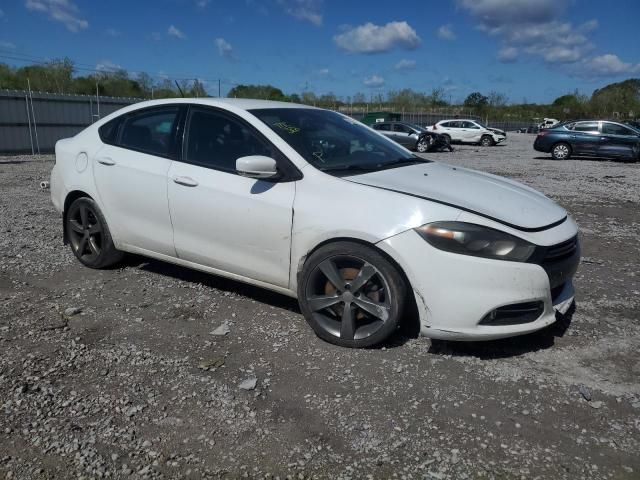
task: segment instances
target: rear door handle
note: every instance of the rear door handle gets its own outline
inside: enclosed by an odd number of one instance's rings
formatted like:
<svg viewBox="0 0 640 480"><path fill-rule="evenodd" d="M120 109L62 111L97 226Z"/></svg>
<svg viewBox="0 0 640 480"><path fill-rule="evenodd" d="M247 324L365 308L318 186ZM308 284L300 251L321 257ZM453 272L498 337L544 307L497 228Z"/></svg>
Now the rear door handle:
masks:
<svg viewBox="0 0 640 480"><path fill-rule="evenodd" d="M190 187L194 187L198 186L198 182L190 177L186 176L179 176L173 178L173 181L177 184Z"/></svg>
<svg viewBox="0 0 640 480"><path fill-rule="evenodd" d="M108 166L112 166L116 164L116 162L109 157L101 157L97 159L98 163Z"/></svg>

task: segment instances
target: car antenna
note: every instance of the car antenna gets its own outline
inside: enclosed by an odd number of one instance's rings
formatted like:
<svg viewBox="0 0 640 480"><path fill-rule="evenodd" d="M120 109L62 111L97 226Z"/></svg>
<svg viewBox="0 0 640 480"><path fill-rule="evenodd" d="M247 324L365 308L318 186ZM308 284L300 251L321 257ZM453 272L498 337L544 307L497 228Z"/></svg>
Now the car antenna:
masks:
<svg viewBox="0 0 640 480"><path fill-rule="evenodd" d="M178 80L174 80L175 83L180 93L182 98L186 97L185 96L183 91L177 81Z"/></svg>

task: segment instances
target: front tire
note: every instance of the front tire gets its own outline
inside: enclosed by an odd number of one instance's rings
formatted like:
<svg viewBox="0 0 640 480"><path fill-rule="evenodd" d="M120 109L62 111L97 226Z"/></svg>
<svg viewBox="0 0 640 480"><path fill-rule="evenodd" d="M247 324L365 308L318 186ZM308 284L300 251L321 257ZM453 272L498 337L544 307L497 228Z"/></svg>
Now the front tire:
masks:
<svg viewBox="0 0 640 480"><path fill-rule="evenodd" d="M423 137L419 139L416 145L416 151L420 153L424 153L428 151L433 141L431 136L423 136Z"/></svg>
<svg viewBox="0 0 640 480"><path fill-rule="evenodd" d="M481 137L480 144L481 146L486 147L492 146L496 143L495 142L492 137L488 135L485 135Z"/></svg>
<svg viewBox="0 0 640 480"><path fill-rule="evenodd" d="M65 216L65 225L68 239L73 253L82 264L90 268L98 269L111 266L122 260L124 253L116 249L104 216L95 201L88 197L82 197L75 200L69 207Z"/></svg>
<svg viewBox="0 0 640 480"><path fill-rule="evenodd" d="M562 142L555 144L552 148L551 155L554 160L563 160L568 159L571 155L571 148L569 144Z"/></svg>
<svg viewBox="0 0 640 480"><path fill-rule="evenodd" d="M298 298L303 315L316 334L325 341L340 346L352 348L368 347L381 343L392 335L399 325L403 312L407 289L403 276L393 264L380 253L372 248L358 243L345 241L329 244L320 248L309 257L305 263L298 282Z"/></svg>

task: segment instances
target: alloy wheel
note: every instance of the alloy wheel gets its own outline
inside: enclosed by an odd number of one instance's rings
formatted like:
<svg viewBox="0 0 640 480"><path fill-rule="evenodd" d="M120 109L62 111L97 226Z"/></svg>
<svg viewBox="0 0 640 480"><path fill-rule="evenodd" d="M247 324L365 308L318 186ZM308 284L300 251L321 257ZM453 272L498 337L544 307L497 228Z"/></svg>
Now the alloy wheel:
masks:
<svg viewBox="0 0 640 480"><path fill-rule="evenodd" d="M366 338L376 333L385 325L391 314L392 299L389 283L382 273L372 264L354 256L342 255L327 258L316 266L310 274L305 290L306 301L317 324L327 333L344 340L358 340Z"/></svg>
<svg viewBox="0 0 640 480"><path fill-rule="evenodd" d="M67 231L70 242L77 256L82 260L88 263L95 261L101 254L103 246L104 229L96 213L90 206L85 203L80 203L79 205L75 205L69 212L67 219Z"/></svg>

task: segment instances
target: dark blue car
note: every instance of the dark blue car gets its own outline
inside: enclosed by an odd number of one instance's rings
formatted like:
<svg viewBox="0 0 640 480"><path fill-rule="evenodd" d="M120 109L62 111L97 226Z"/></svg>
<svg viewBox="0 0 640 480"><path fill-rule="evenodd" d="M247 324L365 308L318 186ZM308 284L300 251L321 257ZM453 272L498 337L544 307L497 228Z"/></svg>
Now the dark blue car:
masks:
<svg viewBox="0 0 640 480"><path fill-rule="evenodd" d="M556 160L563 160L573 156L583 156L620 159L631 161L640 161L640 132L630 126L608 121L576 121L561 124L549 129L543 130L538 133L534 143L534 149L541 152L548 153Z"/></svg>

